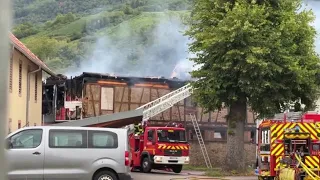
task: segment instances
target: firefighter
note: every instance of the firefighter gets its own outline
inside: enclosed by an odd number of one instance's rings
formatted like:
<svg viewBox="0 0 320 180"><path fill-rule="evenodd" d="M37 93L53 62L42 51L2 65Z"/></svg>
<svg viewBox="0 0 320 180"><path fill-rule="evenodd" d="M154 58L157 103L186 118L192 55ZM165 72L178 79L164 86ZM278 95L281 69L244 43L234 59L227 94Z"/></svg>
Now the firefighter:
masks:
<svg viewBox="0 0 320 180"><path fill-rule="evenodd" d="M141 135L143 133L143 129L141 123L136 123L134 126L135 130L135 135L138 136L136 135Z"/></svg>

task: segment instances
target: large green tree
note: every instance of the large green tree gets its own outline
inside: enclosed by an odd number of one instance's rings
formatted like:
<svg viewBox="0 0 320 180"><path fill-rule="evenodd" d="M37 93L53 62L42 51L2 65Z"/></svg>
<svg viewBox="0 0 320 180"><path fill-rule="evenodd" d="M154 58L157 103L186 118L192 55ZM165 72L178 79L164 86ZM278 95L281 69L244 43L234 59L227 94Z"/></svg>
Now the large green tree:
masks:
<svg viewBox="0 0 320 180"><path fill-rule="evenodd" d="M191 14L190 27L186 34L194 40L190 45L190 51L196 53L196 58L191 59L197 64L202 65L199 69L192 72L192 76L200 80L193 83L195 96L200 104L208 110L220 109L223 105L229 108L229 113L227 117L228 126L226 168L230 169L241 170L245 169L244 146L244 126L246 118L247 107L249 106L262 117L279 112L283 112L289 102L301 101L308 108L312 107L317 96L317 90L316 75L319 70L319 58L315 51L314 42L316 31L310 24L314 19L312 12L301 9L302 0L196 0Z"/></svg>

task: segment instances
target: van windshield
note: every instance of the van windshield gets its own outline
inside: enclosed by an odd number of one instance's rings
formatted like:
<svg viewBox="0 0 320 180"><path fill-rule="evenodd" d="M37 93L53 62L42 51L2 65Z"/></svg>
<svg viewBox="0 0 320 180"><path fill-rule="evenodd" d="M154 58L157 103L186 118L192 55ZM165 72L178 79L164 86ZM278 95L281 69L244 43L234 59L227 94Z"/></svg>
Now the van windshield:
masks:
<svg viewBox="0 0 320 180"><path fill-rule="evenodd" d="M158 140L158 142L186 142L186 135L184 130L167 130L159 129L161 130L157 130Z"/></svg>

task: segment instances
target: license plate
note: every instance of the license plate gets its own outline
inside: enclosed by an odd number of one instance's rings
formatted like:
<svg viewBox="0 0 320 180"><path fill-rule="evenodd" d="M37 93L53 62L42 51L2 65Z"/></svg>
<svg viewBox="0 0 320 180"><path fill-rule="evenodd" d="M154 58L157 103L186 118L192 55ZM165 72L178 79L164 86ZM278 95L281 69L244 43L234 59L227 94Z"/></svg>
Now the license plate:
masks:
<svg viewBox="0 0 320 180"><path fill-rule="evenodd" d="M179 159L176 157L170 157L170 159Z"/></svg>

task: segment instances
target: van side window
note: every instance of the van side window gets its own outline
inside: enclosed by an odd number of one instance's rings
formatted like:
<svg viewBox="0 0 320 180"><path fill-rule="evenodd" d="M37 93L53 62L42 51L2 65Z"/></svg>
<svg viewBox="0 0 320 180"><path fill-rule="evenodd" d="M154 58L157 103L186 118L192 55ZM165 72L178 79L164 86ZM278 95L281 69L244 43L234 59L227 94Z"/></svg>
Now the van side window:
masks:
<svg viewBox="0 0 320 180"><path fill-rule="evenodd" d="M34 148L38 147L41 143L42 139L42 135L43 131L42 129L28 129L30 130L26 130L16 133L18 134L15 134L8 139L9 143L10 144L8 148L11 149L21 149Z"/></svg>
<svg viewBox="0 0 320 180"><path fill-rule="evenodd" d="M60 130L49 130L49 147L52 148L87 148L87 131L83 130L70 130L68 129L62 130L58 129Z"/></svg>
<svg viewBox="0 0 320 180"><path fill-rule="evenodd" d="M92 131L90 130L88 131L89 135L89 148L117 148L118 146L118 137L116 133L108 131Z"/></svg>

